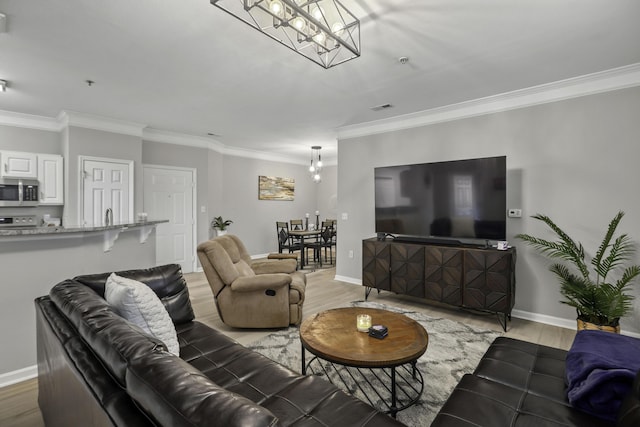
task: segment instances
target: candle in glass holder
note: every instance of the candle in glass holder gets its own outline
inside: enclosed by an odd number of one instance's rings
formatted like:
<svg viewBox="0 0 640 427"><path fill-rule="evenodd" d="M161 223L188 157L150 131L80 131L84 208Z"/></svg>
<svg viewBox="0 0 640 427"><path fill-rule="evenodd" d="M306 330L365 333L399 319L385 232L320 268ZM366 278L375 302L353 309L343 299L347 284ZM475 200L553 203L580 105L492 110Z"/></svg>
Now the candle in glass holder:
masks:
<svg viewBox="0 0 640 427"><path fill-rule="evenodd" d="M372 324L372 320L370 315L366 314L358 314L357 317L357 327L358 331L363 332L368 332L368 331Z"/></svg>

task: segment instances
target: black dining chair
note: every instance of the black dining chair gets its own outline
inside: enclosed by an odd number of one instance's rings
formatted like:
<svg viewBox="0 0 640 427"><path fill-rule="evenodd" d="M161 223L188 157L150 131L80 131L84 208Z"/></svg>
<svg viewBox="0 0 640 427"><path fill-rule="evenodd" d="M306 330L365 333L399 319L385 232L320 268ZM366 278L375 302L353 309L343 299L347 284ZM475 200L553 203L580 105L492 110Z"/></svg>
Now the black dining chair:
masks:
<svg viewBox="0 0 640 427"><path fill-rule="evenodd" d="M279 253L283 253L283 250L287 250L291 253L301 249L300 243L295 243L289 233L289 226L287 222L283 222L277 221L276 224L277 228L278 250Z"/></svg>
<svg viewBox="0 0 640 427"><path fill-rule="evenodd" d="M329 251L329 263L334 264L333 249L336 243L335 242L336 236L335 229L333 221L323 221L321 227L321 233L319 237L320 243L320 247L324 249L325 262L327 259L327 248Z"/></svg>

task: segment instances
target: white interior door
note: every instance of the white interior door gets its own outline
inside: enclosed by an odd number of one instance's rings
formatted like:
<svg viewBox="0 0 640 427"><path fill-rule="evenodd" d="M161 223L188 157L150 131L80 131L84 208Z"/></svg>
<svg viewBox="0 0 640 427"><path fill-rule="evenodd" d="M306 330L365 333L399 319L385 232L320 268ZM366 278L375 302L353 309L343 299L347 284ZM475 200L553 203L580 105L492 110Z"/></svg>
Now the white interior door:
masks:
<svg viewBox="0 0 640 427"><path fill-rule="evenodd" d="M133 162L104 159L93 159L83 158L81 161L83 177L83 208L82 217L84 225L95 226L104 225L106 209L111 208L113 213L113 224L132 222L133 215L132 188Z"/></svg>
<svg viewBox="0 0 640 427"><path fill-rule="evenodd" d="M168 223L158 224L156 230L156 259L158 265L173 263L179 263L184 273L193 272L195 268L195 255L194 234L195 222L194 213L195 171L191 169L172 168L156 166L144 166L143 190L144 196L144 209L149 218L160 219L169 219Z"/></svg>

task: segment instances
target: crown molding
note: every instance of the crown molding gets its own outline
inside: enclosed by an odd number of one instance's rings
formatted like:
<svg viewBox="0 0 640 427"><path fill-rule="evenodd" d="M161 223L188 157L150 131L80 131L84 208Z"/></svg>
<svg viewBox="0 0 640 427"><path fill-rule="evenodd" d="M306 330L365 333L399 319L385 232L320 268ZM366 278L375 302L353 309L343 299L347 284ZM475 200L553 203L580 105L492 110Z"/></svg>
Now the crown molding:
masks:
<svg viewBox="0 0 640 427"><path fill-rule="evenodd" d="M214 139L168 131L151 128L143 124L108 118L100 116L70 111L61 111L57 118L39 116L0 110L0 125L3 125L56 132L60 132L69 126L79 127L122 134L139 137L145 141L170 144L208 149L225 155L301 165L306 164L306 160L293 157L272 154L267 152L229 147Z"/></svg>
<svg viewBox="0 0 640 427"><path fill-rule="evenodd" d="M60 132L62 128L58 120L54 118L7 111L8 110L0 110L0 125L10 126L38 130L42 130L54 132Z"/></svg>
<svg viewBox="0 0 640 427"><path fill-rule="evenodd" d="M450 121L532 106L632 87L640 86L640 62L622 67L527 88L432 109L365 123L341 127L337 129L338 140L347 139L423 126Z"/></svg>
<svg viewBox="0 0 640 427"><path fill-rule="evenodd" d="M146 141L193 147L203 148L222 153L224 150L224 145L215 139L192 135L184 134L147 127L143 130L142 139Z"/></svg>
<svg viewBox="0 0 640 427"><path fill-rule="evenodd" d="M57 117L62 129L69 126L79 127L128 135L131 136L142 137L145 124L131 122L115 119L89 114L63 110Z"/></svg>
<svg viewBox="0 0 640 427"><path fill-rule="evenodd" d="M225 155L247 158L250 158L259 160L300 165L307 165L307 161L299 158L273 154L261 151L252 150L225 146L225 149L221 152Z"/></svg>

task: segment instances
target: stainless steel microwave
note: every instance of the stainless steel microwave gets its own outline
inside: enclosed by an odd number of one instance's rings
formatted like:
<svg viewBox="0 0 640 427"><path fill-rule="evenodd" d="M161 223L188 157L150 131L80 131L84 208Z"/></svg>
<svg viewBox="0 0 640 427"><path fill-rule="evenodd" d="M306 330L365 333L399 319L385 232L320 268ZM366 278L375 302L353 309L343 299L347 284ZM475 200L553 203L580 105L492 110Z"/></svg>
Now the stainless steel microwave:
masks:
<svg viewBox="0 0 640 427"><path fill-rule="evenodd" d="M37 206L39 203L39 195L38 186L39 184L37 180L21 179L10 179L4 178L0 180L0 207L20 207Z"/></svg>

